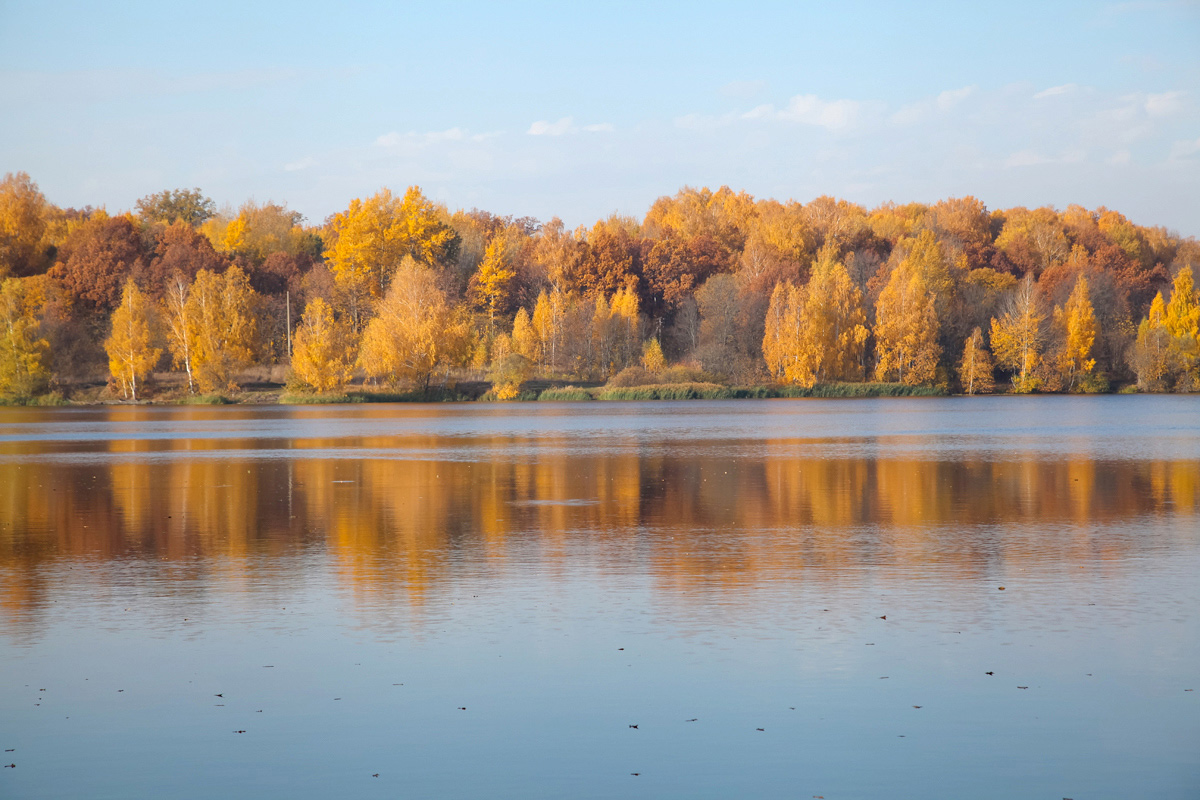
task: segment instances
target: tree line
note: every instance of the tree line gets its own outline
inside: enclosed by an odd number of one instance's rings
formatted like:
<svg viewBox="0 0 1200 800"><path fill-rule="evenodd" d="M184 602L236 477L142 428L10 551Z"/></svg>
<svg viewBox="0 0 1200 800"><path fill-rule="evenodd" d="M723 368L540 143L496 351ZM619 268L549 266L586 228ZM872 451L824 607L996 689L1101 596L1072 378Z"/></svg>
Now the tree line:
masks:
<svg viewBox="0 0 1200 800"><path fill-rule="evenodd" d="M1191 391L1200 387L1200 309L1193 277L1200 244L1161 228L1136 225L1117 211L1081 207L991 210L974 197L868 208L826 196L804 204L754 198L743 192L688 188L658 199L641 220L616 215L570 231L562 222L447 209L412 186L401 196L384 189L317 224L274 201L220 209L198 189L169 189L140 199L129 213L56 207L26 174L19 172L0 181L0 395L22 398L105 380L115 396L138 400L160 389L153 376L173 371L191 394L234 390L248 367L284 367L295 391L338 392L351 381L423 391L486 375L499 398L514 397L529 378L636 385L701 380L743 385L875 381L937 386L955 392L1094 392L1135 385L1143 391Z"/></svg>

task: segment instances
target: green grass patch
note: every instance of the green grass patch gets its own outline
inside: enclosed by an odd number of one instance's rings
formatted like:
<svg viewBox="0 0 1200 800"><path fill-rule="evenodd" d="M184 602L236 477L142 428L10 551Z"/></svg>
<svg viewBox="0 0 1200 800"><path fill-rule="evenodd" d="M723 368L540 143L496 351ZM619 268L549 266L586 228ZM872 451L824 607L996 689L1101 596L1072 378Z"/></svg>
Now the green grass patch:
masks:
<svg viewBox="0 0 1200 800"><path fill-rule="evenodd" d="M345 393L330 393L326 394L318 393L290 393L279 396L278 404L291 405L309 405L354 403L363 401Z"/></svg>
<svg viewBox="0 0 1200 800"><path fill-rule="evenodd" d="M879 397L933 397L946 395L945 390L937 386L919 385L909 385L901 383L866 382L859 383L849 382L817 384L809 388L792 385L786 385L763 387L751 387L748 391L757 393L745 396L785 398L856 398Z"/></svg>
<svg viewBox="0 0 1200 800"><path fill-rule="evenodd" d="M578 401L590 401L594 399L593 393L587 389L574 386L567 386L565 387L554 387L543 390L536 398L540 401L556 401L560 402L567 401L573 402Z"/></svg>
<svg viewBox="0 0 1200 800"><path fill-rule="evenodd" d="M629 387L616 387L602 389L597 396L598 400L617 401L683 400L700 399L729 399L735 396L732 388L712 383L675 383L671 384L658 384Z"/></svg>
<svg viewBox="0 0 1200 800"><path fill-rule="evenodd" d="M0 406L50 407L59 406L66 406L72 404L60 392L51 392L47 394L24 396L0 396Z"/></svg>
<svg viewBox="0 0 1200 800"><path fill-rule="evenodd" d="M361 390L348 391L345 396L349 399L340 402L359 403L406 403L455 402L472 400L472 397L456 390L447 388L432 388L427 391L412 390L403 392L387 391Z"/></svg>

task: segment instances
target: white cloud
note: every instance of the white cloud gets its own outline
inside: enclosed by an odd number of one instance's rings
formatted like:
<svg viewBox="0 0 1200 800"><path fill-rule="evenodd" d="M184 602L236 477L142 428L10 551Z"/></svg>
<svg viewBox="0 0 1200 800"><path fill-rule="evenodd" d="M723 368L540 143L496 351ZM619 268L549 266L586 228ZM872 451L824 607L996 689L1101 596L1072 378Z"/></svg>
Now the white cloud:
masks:
<svg viewBox="0 0 1200 800"><path fill-rule="evenodd" d="M958 89L943 91L938 96L936 102L939 109L945 111L952 108L970 96L976 91L977 87L972 85Z"/></svg>
<svg viewBox="0 0 1200 800"><path fill-rule="evenodd" d="M936 111L944 113L950 111L976 92L978 87L973 85L957 89L943 91L933 98L926 98L919 101L902 106L888 117L888 121L895 125L913 125L927 118Z"/></svg>
<svg viewBox="0 0 1200 800"><path fill-rule="evenodd" d="M856 101L845 99L825 101L814 95L797 95L791 98L787 107L775 113L775 117L782 120L823 127L829 130L842 130L854 124L862 108L862 104Z"/></svg>
<svg viewBox="0 0 1200 800"><path fill-rule="evenodd" d="M830 101L823 100L815 95L797 95L792 97L785 108L777 109L771 104L760 105L741 115L741 118L751 120L760 119L784 121L826 128L832 131L839 131L854 125L863 107L862 103L847 99L841 99Z"/></svg>
<svg viewBox="0 0 1200 800"><path fill-rule="evenodd" d="M1075 84L1070 83L1048 88L1033 95L1034 99L1039 99L1066 94L1073 92L1079 87Z"/></svg>
<svg viewBox="0 0 1200 800"><path fill-rule="evenodd" d="M1122 149L1114 153L1105 160L1106 164L1117 166L1131 164L1131 151Z"/></svg>
<svg viewBox="0 0 1200 800"><path fill-rule="evenodd" d="M1172 146L1167 160L1174 161L1188 159L1200 153L1200 138L1193 140L1187 140L1175 141Z"/></svg>
<svg viewBox="0 0 1200 800"><path fill-rule="evenodd" d="M528 135L560 136L574 131L573 117L566 116L553 123L540 120L533 123L527 131Z"/></svg>
<svg viewBox="0 0 1200 800"><path fill-rule="evenodd" d="M1183 108L1183 98L1185 93L1181 91L1170 91L1158 94L1152 94L1147 96L1144 104L1145 112L1152 116L1161 116L1178 112Z"/></svg>
<svg viewBox="0 0 1200 800"><path fill-rule="evenodd" d="M930 106L928 102L908 104L903 106L889 117L889 122L899 125L910 125L918 123L929 114Z"/></svg>
<svg viewBox="0 0 1200 800"><path fill-rule="evenodd" d="M286 171L291 172L304 170L317 165L319 163L311 156L307 156L298 160L285 164L283 168Z"/></svg>
<svg viewBox="0 0 1200 800"><path fill-rule="evenodd" d="M569 116L553 122L541 120L534 122L527 131L527 135L540 136L560 136L577 133L581 131L592 133L612 132L616 129L612 123L596 123L579 126L575 124L573 117Z"/></svg>

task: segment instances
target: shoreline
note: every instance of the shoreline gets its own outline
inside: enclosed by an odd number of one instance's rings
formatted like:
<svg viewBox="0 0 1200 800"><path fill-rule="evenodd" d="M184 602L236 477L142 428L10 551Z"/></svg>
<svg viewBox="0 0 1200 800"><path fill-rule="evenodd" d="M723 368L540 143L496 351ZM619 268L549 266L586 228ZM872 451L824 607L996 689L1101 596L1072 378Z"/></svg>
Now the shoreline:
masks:
<svg viewBox="0 0 1200 800"><path fill-rule="evenodd" d="M699 400L912 398L917 397L1020 397L1034 395L1011 392L969 395L952 393L936 386L883 383L842 383L820 384L807 388L792 385L772 386L729 386L711 383L683 383L617 387L598 385L548 385L526 389L513 398L497 399L491 389L482 392L480 384L424 392L402 392L365 389L353 389L338 393L291 393L283 386L242 390L236 393L180 396L175 393L135 401L101 397L95 392L83 392L84 397L72 397L57 393L30 398L0 398L0 407L52 408L61 407L222 406L226 405L269 406L440 403L614 402L633 402ZM1132 386L1100 394L1144 394ZM1086 393L1046 392L1035 395L1073 397Z"/></svg>

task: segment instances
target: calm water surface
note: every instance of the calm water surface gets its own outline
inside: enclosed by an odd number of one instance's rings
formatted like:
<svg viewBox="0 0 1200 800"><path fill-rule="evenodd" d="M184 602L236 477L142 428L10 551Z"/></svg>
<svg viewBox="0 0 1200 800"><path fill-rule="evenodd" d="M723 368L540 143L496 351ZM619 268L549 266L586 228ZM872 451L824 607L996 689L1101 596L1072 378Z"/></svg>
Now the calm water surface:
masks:
<svg viewBox="0 0 1200 800"><path fill-rule="evenodd" d="M1200 400L1181 396L903 400L0 410L0 737L2 798L412 797L1193 798L1200 796Z"/></svg>

